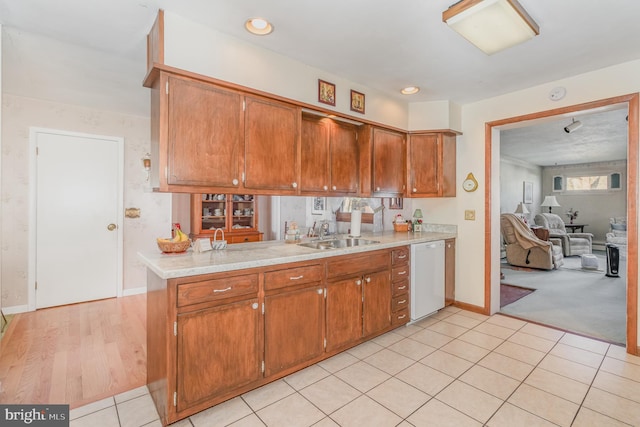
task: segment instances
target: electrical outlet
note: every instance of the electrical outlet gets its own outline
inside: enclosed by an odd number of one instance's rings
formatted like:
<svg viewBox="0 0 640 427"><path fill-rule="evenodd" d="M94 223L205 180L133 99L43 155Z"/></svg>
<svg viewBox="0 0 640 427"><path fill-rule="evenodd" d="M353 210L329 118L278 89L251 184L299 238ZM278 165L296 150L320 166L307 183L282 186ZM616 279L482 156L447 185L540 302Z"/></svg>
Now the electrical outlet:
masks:
<svg viewBox="0 0 640 427"><path fill-rule="evenodd" d="M475 210L465 210L465 220L468 220L475 221Z"/></svg>

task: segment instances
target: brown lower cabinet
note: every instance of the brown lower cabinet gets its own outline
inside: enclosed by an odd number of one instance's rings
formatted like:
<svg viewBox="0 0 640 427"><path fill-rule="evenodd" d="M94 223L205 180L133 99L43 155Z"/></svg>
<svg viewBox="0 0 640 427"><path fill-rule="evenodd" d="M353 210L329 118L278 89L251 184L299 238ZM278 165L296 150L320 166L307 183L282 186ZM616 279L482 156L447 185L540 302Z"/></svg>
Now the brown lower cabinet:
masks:
<svg viewBox="0 0 640 427"><path fill-rule="evenodd" d="M408 319L392 319L398 310L392 307L392 296L397 297L398 289L392 289L392 259L397 258L397 248L249 269L163 280L148 269L147 327L147 383L163 425L167 425L315 363L406 323ZM408 247L403 247L401 255L408 254Z"/></svg>

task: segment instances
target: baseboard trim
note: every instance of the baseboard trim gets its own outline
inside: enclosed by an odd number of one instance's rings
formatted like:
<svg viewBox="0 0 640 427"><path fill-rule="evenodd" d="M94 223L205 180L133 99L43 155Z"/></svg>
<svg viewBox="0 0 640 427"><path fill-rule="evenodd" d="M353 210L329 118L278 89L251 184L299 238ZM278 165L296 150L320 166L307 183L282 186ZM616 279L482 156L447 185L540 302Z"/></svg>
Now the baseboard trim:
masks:
<svg viewBox="0 0 640 427"><path fill-rule="evenodd" d="M484 315L489 315L489 313L483 307L457 301L455 301L452 305L458 308Z"/></svg>
<svg viewBox="0 0 640 427"><path fill-rule="evenodd" d="M127 289L123 290L123 294L122 295L123 297L141 294L143 294L147 292L147 288L145 285L144 287L140 287Z"/></svg>
<svg viewBox="0 0 640 427"><path fill-rule="evenodd" d="M16 306L2 307L2 313L7 314L11 315L30 311L28 305L20 305Z"/></svg>

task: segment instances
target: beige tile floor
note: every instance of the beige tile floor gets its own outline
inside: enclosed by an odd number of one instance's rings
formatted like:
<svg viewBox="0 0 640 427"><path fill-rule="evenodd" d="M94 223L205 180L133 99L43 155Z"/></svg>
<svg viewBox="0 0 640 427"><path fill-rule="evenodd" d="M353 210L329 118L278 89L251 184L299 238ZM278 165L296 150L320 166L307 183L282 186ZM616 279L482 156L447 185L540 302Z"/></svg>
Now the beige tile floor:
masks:
<svg viewBox="0 0 640 427"><path fill-rule="evenodd" d="M398 329L287 377L204 411L173 425L178 427L251 426L293 427L454 426L640 426L640 357L627 355L623 348L499 315L489 317L449 307L418 323ZM146 386L71 411L71 427L121 427L161 426Z"/></svg>

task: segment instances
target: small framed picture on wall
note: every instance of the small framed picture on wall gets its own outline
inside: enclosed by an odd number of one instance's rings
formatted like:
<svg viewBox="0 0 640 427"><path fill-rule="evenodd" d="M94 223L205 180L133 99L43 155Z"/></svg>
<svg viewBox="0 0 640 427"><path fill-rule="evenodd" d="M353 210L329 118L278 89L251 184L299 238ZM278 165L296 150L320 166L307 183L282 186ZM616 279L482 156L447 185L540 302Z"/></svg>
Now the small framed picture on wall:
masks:
<svg viewBox="0 0 640 427"><path fill-rule="evenodd" d="M335 88L335 84L330 83L319 79L318 82L318 101L332 106L336 106Z"/></svg>
<svg viewBox="0 0 640 427"><path fill-rule="evenodd" d="M523 183L523 203L528 204L533 203L533 182L529 182L525 181Z"/></svg>
<svg viewBox="0 0 640 427"><path fill-rule="evenodd" d="M313 199L312 214L319 215L324 214L324 213L326 209L326 197L314 197Z"/></svg>
<svg viewBox="0 0 640 427"><path fill-rule="evenodd" d="M361 93L354 90L351 90L351 110L359 113L364 114L365 112L365 95Z"/></svg>

